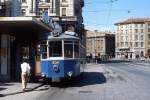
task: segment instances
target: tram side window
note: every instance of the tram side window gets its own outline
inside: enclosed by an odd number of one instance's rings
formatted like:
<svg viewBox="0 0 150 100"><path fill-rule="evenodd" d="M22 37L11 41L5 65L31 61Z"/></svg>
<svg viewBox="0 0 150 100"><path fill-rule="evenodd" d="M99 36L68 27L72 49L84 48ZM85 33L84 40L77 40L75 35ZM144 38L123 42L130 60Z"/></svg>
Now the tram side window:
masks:
<svg viewBox="0 0 150 100"><path fill-rule="evenodd" d="M40 45L41 50L40 48L41 52L42 59L47 59L47 45Z"/></svg>
<svg viewBox="0 0 150 100"><path fill-rule="evenodd" d="M73 42L71 41L65 41L64 44L64 56L69 58L73 58Z"/></svg>
<svg viewBox="0 0 150 100"><path fill-rule="evenodd" d="M62 41L50 41L49 44L49 56L52 57L62 57Z"/></svg>
<svg viewBox="0 0 150 100"><path fill-rule="evenodd" d="M79 58L79 43L77 42L75 42L74 47L74 56L75 58Z"/></svg>

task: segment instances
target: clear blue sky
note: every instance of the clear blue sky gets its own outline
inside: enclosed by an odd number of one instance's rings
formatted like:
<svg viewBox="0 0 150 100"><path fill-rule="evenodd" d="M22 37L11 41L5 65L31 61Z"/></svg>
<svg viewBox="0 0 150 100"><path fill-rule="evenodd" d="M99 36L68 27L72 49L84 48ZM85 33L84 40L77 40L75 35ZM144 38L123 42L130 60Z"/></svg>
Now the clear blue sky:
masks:
<svg viewBox="0 0 150 100"><path fill-rule="evenodd" d="M108 31L110 30L113 31L115 30L114 23L116 23L116 22L130 18L141 18L150 17L150 0L83 0L85 1L85 5L83 9L83 11L84 23L86 28L91 30ZM111 2L112 1L114 2Z"/></svg>

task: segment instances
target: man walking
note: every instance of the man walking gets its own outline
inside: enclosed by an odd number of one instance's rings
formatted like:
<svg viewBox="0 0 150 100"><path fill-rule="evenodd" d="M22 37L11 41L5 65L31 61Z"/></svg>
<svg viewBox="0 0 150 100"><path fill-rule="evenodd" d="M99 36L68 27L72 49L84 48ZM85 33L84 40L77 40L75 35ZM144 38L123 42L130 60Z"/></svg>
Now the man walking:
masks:
<svg viewBox="0 0 150 100"><path fill-rule="evenodd" d="M31 67L30 66L25 59L24 61L23 59L23 63L21 64L21 68L22 74L21 72L22 84L22 90L25 91L27 84L29 74L30 76L30 71Z"/></svg>

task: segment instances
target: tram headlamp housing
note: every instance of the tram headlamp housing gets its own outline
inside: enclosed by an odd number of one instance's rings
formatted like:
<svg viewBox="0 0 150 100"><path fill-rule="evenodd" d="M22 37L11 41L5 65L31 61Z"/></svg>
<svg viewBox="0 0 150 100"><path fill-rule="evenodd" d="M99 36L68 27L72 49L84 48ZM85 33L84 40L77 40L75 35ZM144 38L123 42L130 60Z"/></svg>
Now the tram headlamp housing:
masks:
<svg viewBox="0 0 150 100"><path fill-rule="evenodd" d="M43 77L47 76L43 73L41 73L41 76Z"/></svg>
<svg viewBox="0 0 150 100"><path fill-rule="evenodd" d="M70 77L74 74L72 73L74 72L70 71L66 74Z"/></svg>

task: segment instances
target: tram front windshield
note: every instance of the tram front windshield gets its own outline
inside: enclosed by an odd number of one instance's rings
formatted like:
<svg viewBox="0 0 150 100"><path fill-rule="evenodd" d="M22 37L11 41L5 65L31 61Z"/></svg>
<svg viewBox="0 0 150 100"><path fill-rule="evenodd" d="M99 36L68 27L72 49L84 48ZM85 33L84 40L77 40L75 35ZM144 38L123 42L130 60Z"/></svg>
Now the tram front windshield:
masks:
<svg viewBox="0 0 150 100"><path fill-rule="evenodd" d="M62 57L62 41L50 41L49 44L49 56L52 57Z"/></svg>

